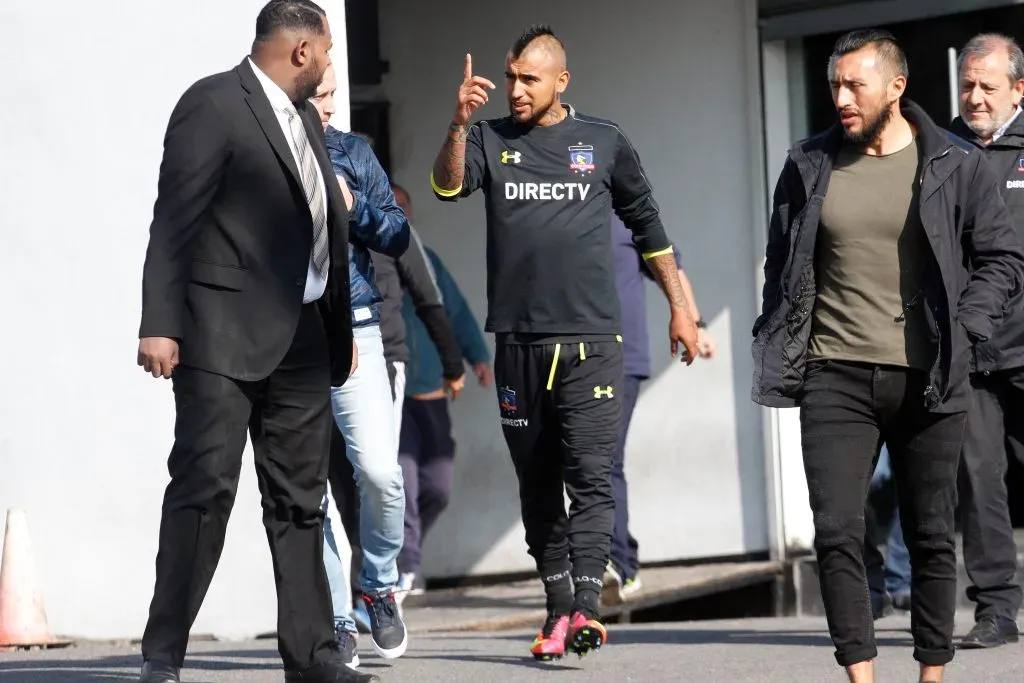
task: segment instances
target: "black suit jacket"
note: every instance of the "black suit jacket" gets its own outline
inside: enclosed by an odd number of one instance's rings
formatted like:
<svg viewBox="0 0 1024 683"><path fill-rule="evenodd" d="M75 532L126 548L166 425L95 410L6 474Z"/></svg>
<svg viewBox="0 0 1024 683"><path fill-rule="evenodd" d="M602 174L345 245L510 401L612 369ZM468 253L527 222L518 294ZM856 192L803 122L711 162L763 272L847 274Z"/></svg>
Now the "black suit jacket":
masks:
<svg viewBox="0 0 1024 683"><path fill-rule="evenodd" d="M264 379L277 367L292 342L301 310L312 244L312 220L295 160L269 102L247 59L234 69L199 80L182 95L171 115L164 141L164 152L144 268L140 337L169 337L179 340L181 364L245 381ZM319 302L331 349L332 383L339 386L347 378L352 356L348 258L348 212L325 147L322 126L313 106L305 101L297 106L324 179L327 193L331 262L326 292Z"/></svg>

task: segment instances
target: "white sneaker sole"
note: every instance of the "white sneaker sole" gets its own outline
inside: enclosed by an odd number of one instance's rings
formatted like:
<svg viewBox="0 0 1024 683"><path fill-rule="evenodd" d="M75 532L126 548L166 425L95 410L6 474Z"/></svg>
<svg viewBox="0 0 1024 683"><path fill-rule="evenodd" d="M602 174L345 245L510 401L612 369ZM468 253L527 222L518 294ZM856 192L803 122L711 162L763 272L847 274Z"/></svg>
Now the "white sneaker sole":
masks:
<svg viewBox="0 0 1024 683"><path fill-rule="evenodd" d="M389 650L385 649L378 645L371 635L371 639L374 648L378 655L385 659L396 659L402 656L406 651L408 643L408 628L406 627L405 633L402 642L396 647Z"/></svg>
<svg viewBox="0 0 1024 683"><path fill-rule="evenodd" d="M622 592L622 579L618 572L610 565L606 567L603 577L604 584L601 597L603 603L609 605L618 605L623 603L624 599Z"/></svg>

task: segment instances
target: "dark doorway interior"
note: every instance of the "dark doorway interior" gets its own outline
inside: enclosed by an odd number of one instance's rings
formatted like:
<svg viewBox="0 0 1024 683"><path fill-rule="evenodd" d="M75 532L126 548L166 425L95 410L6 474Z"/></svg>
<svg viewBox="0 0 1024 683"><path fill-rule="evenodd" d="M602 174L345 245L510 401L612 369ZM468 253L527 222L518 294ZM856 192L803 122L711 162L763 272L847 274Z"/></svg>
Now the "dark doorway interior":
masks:
<svg viewBox="0 0 1024 683"><path fill-rule="evenodd" d="M391 161L389 115L389 104L382 93L382 80L389 70L389 64L380 55L380 35L379 8L377 0L346 0L346 30L350 103L351 131L364 134L370 138L381 166L390 177Z"/></svg>
<svg viewBox="0 0 1024 683"><path fill-rule="evenodd" d="M892 32L906 53L910 72L906 96L924 108L926 112L942 125L950 122L950 99L947 50L952 47L958 50L974 35L984 32L1000 32L1016 37L1018 41L1024 39L1024 5L970 12L932 19L877 26ZM809 122L812 131L820 131L832 125L836 118L826 73L828 61L835 43L842 33L829 33L804 38L803 43L807 78L806 87L808 98Z"/></svg>
<svg viewBox="0 0 1024 683"><path fill-rule="evenodd" d="M372 139L374 150L382 167L389 177L391 176L391 161L389 115L389 103L385 101L373 101L369 102L350 102L351 128L353 132L363 133Z"/></svg>

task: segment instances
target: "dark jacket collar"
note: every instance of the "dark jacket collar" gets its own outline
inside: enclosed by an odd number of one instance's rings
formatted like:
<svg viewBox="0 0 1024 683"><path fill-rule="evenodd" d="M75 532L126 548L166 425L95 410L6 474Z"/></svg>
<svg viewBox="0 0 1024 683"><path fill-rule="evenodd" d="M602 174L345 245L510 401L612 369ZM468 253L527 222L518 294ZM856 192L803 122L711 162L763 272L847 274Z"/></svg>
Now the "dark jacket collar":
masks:
<svg viewBox="0 0 1024 683"><path fill-rule="evenodd" d="M955 144L966 148L966 143L939 127L921 107L911 100L903 98L900 105L901 114L917 129L917 133L925 158L929 158L940 154ZM837 122L824 132L800 142L792 149L796 154L814 157L816 153L823 153L834 159L840 148L843 138L843 130L841 124Z"/></svg>
<svg viewBox="0 0 1024 683"><path fill-rule="evenodd" d="M234 70L238 76L243 87L247 93L261 92L262 88L249 62L250 57L246 56Z"/></svg>
<svg viewBox="0 0 1024 683"><path fill-rule="evenodd" d="M935 156L944 152L952 146L964 146L964 141L956 137L936 124L919 105L908 99L904 98L901 102L901 113L916 129L923 153L926 158Z"/></svg>
<svg viewBox="0 0 1024 683"><path fill-rule="evenodd" d="M266 99L266 93L262 84L254 71L254 62L250 62L251 56L246 56L234 70L238 76L242 86L248 94L262 94ZM305 99L298 102L292 101L297 111L302 111L308 102Z"/></svg>
<svg viewBox="0 0 1024 683"><path fill-rule="evenodd" d="M1024 112L1021 112L1015 119L1000 138L996 142L991 144L995 146L1020 148L1024 148ZM950 130L979 148L987 147L980 142L978 137L967 125L959 115L951 123Z"/></svg>

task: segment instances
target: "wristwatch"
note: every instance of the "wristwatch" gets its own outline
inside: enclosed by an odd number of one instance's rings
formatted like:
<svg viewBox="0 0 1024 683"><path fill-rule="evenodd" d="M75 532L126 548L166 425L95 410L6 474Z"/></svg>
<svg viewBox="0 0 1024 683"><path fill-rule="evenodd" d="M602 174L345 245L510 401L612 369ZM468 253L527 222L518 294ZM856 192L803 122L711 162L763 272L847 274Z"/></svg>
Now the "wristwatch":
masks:
<svg viewBox="0 0 1024 683"><path fill-rule="evenodd" d="M702 319L700 319L695 322L696 327L699 329L707 329L707 323Z"/></svg>

